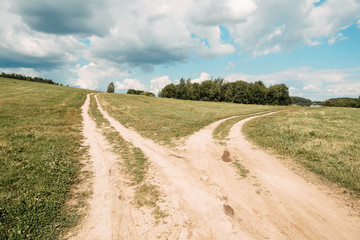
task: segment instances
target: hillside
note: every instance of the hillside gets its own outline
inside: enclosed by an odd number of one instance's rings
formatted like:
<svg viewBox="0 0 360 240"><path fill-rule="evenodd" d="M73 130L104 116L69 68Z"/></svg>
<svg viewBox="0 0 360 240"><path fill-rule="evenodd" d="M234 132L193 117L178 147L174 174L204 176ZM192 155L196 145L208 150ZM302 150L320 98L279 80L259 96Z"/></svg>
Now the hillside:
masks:
<svg viewBox="0 0 360 240"><path fill-rule="evenodd" d="M81 112L80 108L85 100L86 96L89 91L47 84L30 82L12 79L0 78L0 200L0 239L56 239L64 229L76 223L77 217L76 212L64 203L70 198L70 190L75 182L79 181L80 160L85 150L81 145L83 137L81 132L82 126Z"/></svg>

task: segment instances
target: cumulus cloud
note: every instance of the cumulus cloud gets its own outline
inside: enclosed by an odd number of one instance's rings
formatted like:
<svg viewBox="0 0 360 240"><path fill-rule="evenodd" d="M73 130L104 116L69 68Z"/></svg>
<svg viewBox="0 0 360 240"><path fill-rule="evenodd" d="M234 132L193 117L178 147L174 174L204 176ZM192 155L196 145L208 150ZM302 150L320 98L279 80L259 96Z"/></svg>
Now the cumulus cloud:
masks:
<svg viewBox="0 0 360 240"><path fill-rule="evenodd" d="M241 22L246 21L246 17L247 17L255 11L257 7L253 0L226 0L222 1L212 0L201 0L196 2L196 6L202 6L199 8L193 8L194 10L190 12L189 16L193 23L207 26L212 25L212 26L227 23L231 23L235 24Z"/></svg>
<svg viewBox="0 0 360 240"><path fill-rule="evenodd" d="M106 1L88 0L65 0L59 1L37 0L28 1L26 0L13 0L12 2L14 11L20 15L25 23L34 30L47 33L58 34L100 35L102 36L107 33L111 26L112 18L107 10Z"/></svg>
<svg viewBox="0 0 360 240"><path fill-rule="evenodd" d="M210 79L210 75L208 73L204 72L201 73L199 78L194 79L193 78L191 82L194 83L200 83L202 82Z"/></svg>
<svg viewBox="0 0 360 240"><path fill-rule="evenodd" d="M77 77L73 84L82 88L91 89L98 89L101 83L107 84L111 82L115 82L115 81L120 79L125 76L129 75L128 72L122 72L118 69L113 67L103 67L92 62L87 65L82 66L78 65L72 71Z"/></svg>
<svg viewBox="0 0 360 240"><path fill-rule="evenodd" d="M0 36L1 40L0 47L0 65L3 67L14 68L18 67L23 68L48 69L58 67L70 62L75 62L77 59L77 54L83 49L83 45L72 36L55 36L37 32L31 29L21 21L20 17L12 12L10 2L3 0L0 10Z"/></svg>
<svg viewBox="0 0 360 240"><path fill-rule="evenodd" d="M333 38L340 31L346 28L355 22L360 17L360 2L353 0L347 0L341 1L337 0L327 1L318 6L314 6L314 1L302 1L298 0L294 1L277 1L257 0L257 10L247 18L247 21L232 25L228 25L229 30L237 43L246 51L255 56L264 55L275 52L291 50L300 44L318 45L322 39Z"/></svg>
<svg viewBox="0 0 360 240"><path fill-rule="evenodd" d="M165 75L165 76L154 78L150 81L151 85L150 90L151 88L151 92L155 93L153 94L158 94L160 90L164 88L166 85L171 84L171 81L169 77Z"/></svg>
<svg viewBox="0 0 360 240"><path fill-rule="evenodd" d="M127 90L127 89L144 90L146 89L146 86L143 84L137 79L125 79L121 82L119 81L115 82L115 89Z"/></svg>

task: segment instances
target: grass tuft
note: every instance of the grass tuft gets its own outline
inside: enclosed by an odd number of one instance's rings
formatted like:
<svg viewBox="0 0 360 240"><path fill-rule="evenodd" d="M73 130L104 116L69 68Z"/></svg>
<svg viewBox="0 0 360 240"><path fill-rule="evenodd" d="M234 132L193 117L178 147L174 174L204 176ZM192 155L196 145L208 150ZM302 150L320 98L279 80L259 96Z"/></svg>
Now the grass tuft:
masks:
<svg viewBox="0 0 360 240"><path fill-rule="evenodd" d="M233 166L237 169L237 173L243 178L246 178L249 173L249 170L244 167L238 160L236 160L232 162Z"/></svg>

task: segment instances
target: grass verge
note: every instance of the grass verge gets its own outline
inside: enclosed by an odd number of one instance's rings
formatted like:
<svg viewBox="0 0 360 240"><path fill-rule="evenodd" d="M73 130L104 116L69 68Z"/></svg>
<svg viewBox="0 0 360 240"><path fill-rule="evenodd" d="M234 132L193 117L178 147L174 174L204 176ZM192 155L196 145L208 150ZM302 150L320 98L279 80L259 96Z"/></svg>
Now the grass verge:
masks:
<svg viewBox="0 0 360 240"><path fill-rule="evenodd" d="M272 111L266 111L264 112L259 112L255 114L248 114L244 115L229 119L219 124L213 132L213 139L218 143L221 145L226 145L226 141L230 140L227 138L233 125L242 120L249 117L260 114L265 114Z"/></svg>
<svg viewBox="0 0 360 240"><path fill-rule="evenodd" d="M81 107L87 95L85 90L39 83L28 82L11 79L0 78L0 198L0 239L56 239L68 228L77 223L78 215L74 209L77 205L70 206L65 203L72 197L70 191L73 185L79 183L80 179L79 171L80 167L80 161L86 150L81 146L82 138L81 126L82 128Z"/></svg>
<svg viewBox="0 0 360 240"><path fill-rule="evenodd" d="M120 122L126 127L134 129L143 136L165 145L172 146L176 140L190 135L213 122L217 120L233 116L251 114L267 111L286 108L286 107L263 105L248 105L229 103L203 102L197 101L189 101L173 99L156 98L152 98L144 96L129 95L123 94L99 94L98 97L104 109L114 118Z"/></svg>
<svg viewBox="0 0 360 240"><path fill-rule="evenodd" d="M279 154L291 157L306 167L313 172L332 182L336 183L340 186L345 188L359 198L360 195L360 126L359 122L360 116L360 111L357 109L335 108L322 108L318 109L304 108L299 108L295 111L289 111L276 114L253 120L245 124L243 131L249 138L257 144L266 148L271 149Z"/></svg>
<svg viewBox="0 0 360 240"><path fill-rule="evenodd" d="M135 186L134 199L135 205L140 208L145 206L151 209L156 221L158 221L168 215L160 208L159 203L162 199L160 190L158 186L151 183L151 180L148 172L150 165L146 157L140 148L134 147L131 143L124 140L121 136L110 124L103 116L98 109L94 96L91 96L91 100L90 104L89 113L96 123L98 128L102 129L102 131L107 140L111 143L114 152L121 156L122 165L131 182L131 185Z"/></svg>

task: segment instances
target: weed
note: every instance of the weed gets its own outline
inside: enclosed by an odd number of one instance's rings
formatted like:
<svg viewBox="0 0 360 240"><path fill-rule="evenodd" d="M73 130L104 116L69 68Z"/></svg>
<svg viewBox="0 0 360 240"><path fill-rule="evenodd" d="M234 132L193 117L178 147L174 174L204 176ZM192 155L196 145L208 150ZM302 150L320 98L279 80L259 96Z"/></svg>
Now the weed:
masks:
<svg viewBox="0 0 360 240"><path fill-rule="evenodd" d="M244 167L238 160L233 161L232 163L237 170L237 172L242 178L246 178L249 172L249 170Z"/></svg>

